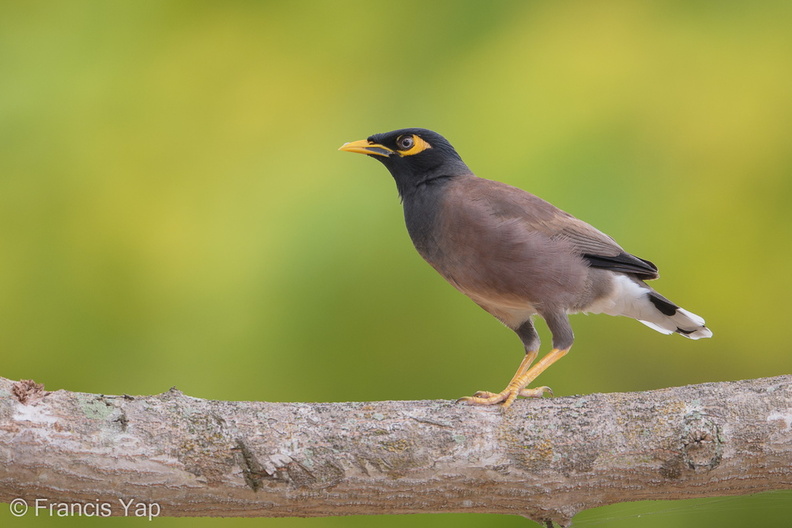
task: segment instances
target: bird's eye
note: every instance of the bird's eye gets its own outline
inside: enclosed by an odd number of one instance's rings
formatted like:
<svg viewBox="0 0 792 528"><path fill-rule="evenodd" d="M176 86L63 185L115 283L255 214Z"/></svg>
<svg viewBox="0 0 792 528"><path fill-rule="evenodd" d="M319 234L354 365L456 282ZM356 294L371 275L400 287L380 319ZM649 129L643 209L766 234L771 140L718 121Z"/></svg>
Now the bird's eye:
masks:
<svg viewBox="0 0 792 528"><path fill-rule="evenodd" d="M406 135L399 136L396 141L397 154L400 156L410 156L418 154L432 147L429 143L424 140L421 136L414 134L404 134Z"/></svg>
<svg viewBox="0 0 792 528"><path fill-rule="evenodd" d="M400 150L408 150L414 146L415 142L413 136L402 136L397 139L397 145Z"/></svg>

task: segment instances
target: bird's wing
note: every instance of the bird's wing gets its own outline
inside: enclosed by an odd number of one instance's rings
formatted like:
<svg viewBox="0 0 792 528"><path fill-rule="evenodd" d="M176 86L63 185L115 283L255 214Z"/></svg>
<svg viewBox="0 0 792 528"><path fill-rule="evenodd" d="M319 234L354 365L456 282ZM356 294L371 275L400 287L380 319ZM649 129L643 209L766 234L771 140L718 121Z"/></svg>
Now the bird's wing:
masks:
<svg viewBox="0 0 792 528"><path fill-rule="evenodd" d="M558 222L558 235L550 235L562 237L569 241L587 262L591 267L624 273L633 274L642 279L649 280L658 278L658 269L652 262L635 256L625 251L609 236L586 223L559 210L561 218Z"/></svg>
<svg viewBox="0 0 792 528"><path fill-rule="evenodd" d="M562 239L570 243L577 253L586 260L591 267L631 274L647 281L659 277L657 267L651 262L627 253L614 239L583 221L578 219L536 196L514 187L497 182L477 178L470 182L481 188L477 195L483 198L492 215L511 220L519 220L526 230L538 232L552 239Z"/></svg>

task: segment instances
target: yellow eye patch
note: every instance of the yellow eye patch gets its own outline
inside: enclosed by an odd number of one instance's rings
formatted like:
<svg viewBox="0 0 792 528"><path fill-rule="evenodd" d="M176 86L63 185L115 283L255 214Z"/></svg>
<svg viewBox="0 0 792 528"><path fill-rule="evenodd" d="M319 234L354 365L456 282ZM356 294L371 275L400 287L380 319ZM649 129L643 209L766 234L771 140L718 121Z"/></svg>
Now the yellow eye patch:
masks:
<svg viewBox="0 0 792 528"><path fill-rule="evenodd" d="M407 136L402 136L397 139L397 146L398 147L397 153L401 156L409 156L417 154L432 147L431 145L419 136L414 134Z"/></svg>

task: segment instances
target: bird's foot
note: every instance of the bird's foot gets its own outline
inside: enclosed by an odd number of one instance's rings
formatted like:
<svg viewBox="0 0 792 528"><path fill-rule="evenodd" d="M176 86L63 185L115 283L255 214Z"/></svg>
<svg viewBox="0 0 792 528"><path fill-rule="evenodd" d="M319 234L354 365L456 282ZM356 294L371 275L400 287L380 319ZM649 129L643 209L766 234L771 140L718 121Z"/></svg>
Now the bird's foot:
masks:
<svg viewBox="0 0 792 528"><path fill-rule="evenodd" d="M530 398L539 398L547 394L553 395L551 388L546 386L529 389L509 386L503 391L499 393L495 393L487 391L478 391L472 396L460 398L456 402L477 405L495 405L501 403L503 408L507 408L518 396Z"/></svg>
<svg viewBox="0 0 792 528"><path fill-rule="evenodd" d="M499 393L493 393L486 391L480 391L469 397L460 398L456 401L476 405L494 405L502 402L502 408L507 408L518 396L535 398L541 397L546 393L552 394L552 390L548 387L544 386L530 389L526 388L534 379L556 361L562 357L568 352L569 348L563 349L555 348L534 365L530 366L537 355L537 351L529 351L512 379L505 389Z"/></svg>

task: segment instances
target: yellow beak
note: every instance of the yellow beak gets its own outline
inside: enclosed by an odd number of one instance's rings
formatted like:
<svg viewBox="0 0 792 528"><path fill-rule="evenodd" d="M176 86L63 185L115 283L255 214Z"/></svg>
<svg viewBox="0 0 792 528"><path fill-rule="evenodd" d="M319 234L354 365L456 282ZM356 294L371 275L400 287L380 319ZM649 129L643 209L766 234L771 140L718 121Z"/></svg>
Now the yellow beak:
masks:
<svg viewBox="0 0 792 528"><path fill-rule="evenodd" d="M360 140L346 143L339 148L339 150L344 151L369 155L374 155L388 157L394 154L394 151L380 144L372 143L367 140Z"/></svg>

